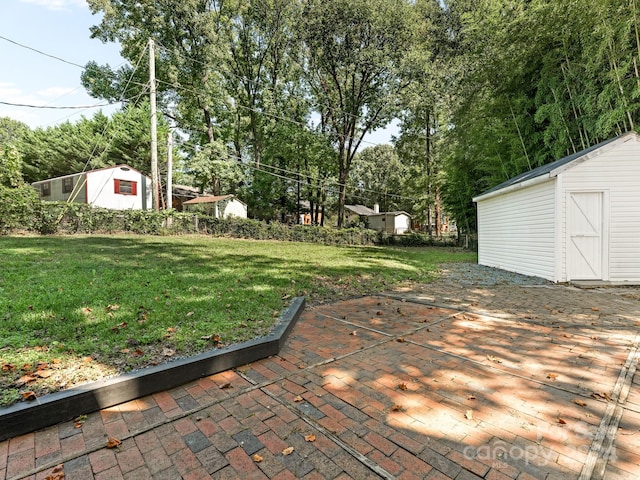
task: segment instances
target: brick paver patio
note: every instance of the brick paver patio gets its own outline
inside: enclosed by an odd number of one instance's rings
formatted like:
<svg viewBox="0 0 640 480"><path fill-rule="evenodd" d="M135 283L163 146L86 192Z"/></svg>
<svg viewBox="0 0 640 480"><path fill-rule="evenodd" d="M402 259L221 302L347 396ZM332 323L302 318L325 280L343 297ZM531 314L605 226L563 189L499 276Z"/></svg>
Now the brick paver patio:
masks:
<svg viewBox="0 0 640 480"><path fill-rule="evenodd" d="M0 443L0 479L208 479L299 478L312 479L418 478L437 479L640 479L640 378L636 374L640 328L640 290L622 289L581 290L564 286L468 286L440 283L393 294L360 298L307 308L280 355L89 415L80 428L70 421ZM105 448L110 436L123 442L115 448Z"/></svg>

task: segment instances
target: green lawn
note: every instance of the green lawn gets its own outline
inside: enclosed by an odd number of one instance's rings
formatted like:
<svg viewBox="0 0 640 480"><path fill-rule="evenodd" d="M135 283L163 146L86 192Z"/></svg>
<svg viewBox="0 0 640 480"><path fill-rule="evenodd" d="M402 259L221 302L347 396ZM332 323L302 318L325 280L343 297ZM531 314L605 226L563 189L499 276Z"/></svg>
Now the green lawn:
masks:
<svg viewBox="0 0 640 480"><path fill-rule="evenodd" d="M440 248L336 247L311 244L222 239L197 236L166 237L146 236L57 236L53 237L0 237L0 399L0 405L7 405L20 398L25 391L32 391L39 395L92 380L253 338L267 333L291 297L303 295L312 303L354 295L383 291L405 282L429 282L440 262L475 261L475 254L458 250Z"/></svg>

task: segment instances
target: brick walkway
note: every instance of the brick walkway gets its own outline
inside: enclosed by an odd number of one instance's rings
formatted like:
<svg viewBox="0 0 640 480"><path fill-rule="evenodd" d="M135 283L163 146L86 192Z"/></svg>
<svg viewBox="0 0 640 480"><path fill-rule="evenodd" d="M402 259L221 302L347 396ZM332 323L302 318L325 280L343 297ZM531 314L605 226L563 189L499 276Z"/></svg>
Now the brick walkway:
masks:
<svg viewBox="0 0 640 480"><path fill-rule="evenodd" d="M0 443L0 479L197 479L252 478L361 479L369 478L492 479L640 478L640 377L635 375L640 328L640 290L582 290L560 286L517 287L507 286L481 287L441 283L387 296L367 297L307 308L280 355L89 415L80 429L71 421ZM109 436L123 441L117 448L105 448Z"/></svg>

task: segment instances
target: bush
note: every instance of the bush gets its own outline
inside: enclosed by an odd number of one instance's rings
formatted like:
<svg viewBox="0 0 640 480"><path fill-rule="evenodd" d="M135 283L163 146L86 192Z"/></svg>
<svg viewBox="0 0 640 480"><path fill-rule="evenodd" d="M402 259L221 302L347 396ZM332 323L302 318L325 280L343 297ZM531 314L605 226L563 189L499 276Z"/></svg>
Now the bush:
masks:
<svg viewBox="0 0 640 480"><path fill-rule="evenodd" d="M0 234L7 234L13 231L26 230L30 230L34 228L34 220L36 216L36 211L40 205L40 201L37 192L30 185L24 185L17 187L9 187L0 185Z"/></svg>

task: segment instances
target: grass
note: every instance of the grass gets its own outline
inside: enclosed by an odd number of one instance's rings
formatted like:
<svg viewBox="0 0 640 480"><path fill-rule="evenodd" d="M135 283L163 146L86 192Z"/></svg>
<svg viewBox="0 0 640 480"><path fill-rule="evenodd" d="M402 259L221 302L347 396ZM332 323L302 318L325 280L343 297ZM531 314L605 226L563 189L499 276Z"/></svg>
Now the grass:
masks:
<svg viewBox="0 0 640 480"><path fill-rule="evenodd" d="M123 236L61 236L57 237L0 237L0 406L6 406L22 398L27 391L40 395L90 381L264 335L268 332L291 297L305 295L310 302L321 302L348 296L383 291L406 282L428 282L432 279L439 263L457 261L475 261L475 254L451 249L421 248L334 247L311 244L219 239L197 236L177 237Z"/></svg>

